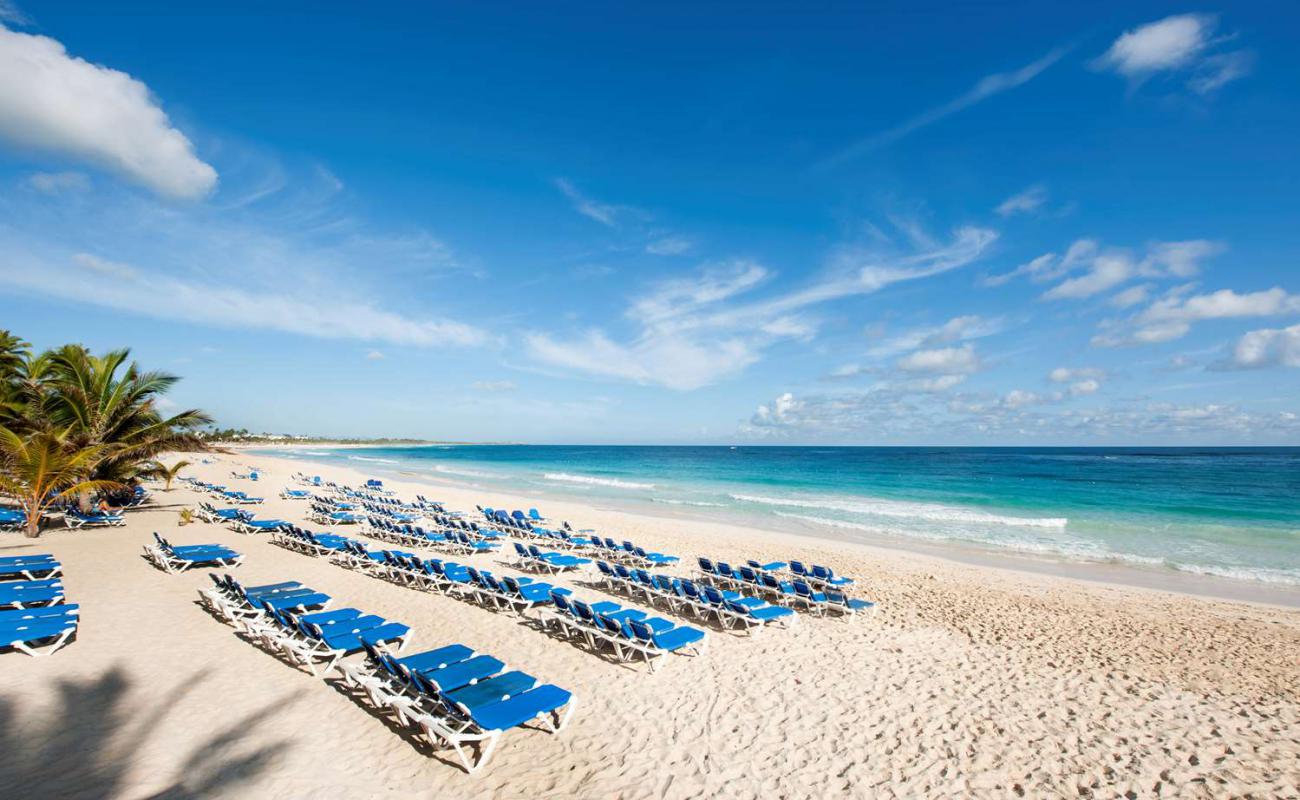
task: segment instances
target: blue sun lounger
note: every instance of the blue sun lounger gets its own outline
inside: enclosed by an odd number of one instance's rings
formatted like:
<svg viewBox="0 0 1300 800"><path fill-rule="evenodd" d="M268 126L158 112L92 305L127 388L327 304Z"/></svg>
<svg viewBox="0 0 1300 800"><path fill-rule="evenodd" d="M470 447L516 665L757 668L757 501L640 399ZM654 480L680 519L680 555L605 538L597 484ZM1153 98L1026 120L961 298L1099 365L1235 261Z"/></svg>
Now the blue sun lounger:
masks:
<svg viewBox="0 0 1300 800"><path fill-rule="evenodd" d="M0 608L25 608L62 603L64 598L63 583L57 579L45 579L41 580L0 582Z"/></svg>
<svg viewBox="0 0 1300 800"><path fill-rule="evenodd" d="M487 762L505 731L536 721L551 733L558 733L568 721L575 704L571 692L546 683L510 697L481 705L473 705L446 693L442 695L442 712L441 716L423 715L417 720L431 740L452 746L468 773L474 774ZM477 745L477 759L467 749L467 745Z"/></svg>
<svg viewBox="0 0 1300 800"><path fill-rule="evenodd" d="M12 557L0 559L0 581L21 578L25 580L31 580L53 578L61 574L61 564L50 553L30 556Z"/></svg>
<svg viewBox="0 0 1300 800"><path fill-rule="evenodd" d="M35 657L49 655L64 646L76 634L79 606L73 604L51 606L35 609L18 609L0 612L0 648L11 648Z"/></svg>
<svg viewBox="0 0 1300 800"><path fill-rule="evenodd" d="M244 555L218 544L210 544L179 546L173 546L155 532L156 544L144 545L145 557L169 573L183 572L196 566L211 566L234 567L241 565Z"/></svg>
<svg viewBox="0 0 1300 800"><path fill-rule="evenodd" d="M100 527L121 526L125 525L125 518L119 514L97 512L85 514L78 511L69 511L64 514L65 525L69 528L76 529L86 527Z"/></svg>

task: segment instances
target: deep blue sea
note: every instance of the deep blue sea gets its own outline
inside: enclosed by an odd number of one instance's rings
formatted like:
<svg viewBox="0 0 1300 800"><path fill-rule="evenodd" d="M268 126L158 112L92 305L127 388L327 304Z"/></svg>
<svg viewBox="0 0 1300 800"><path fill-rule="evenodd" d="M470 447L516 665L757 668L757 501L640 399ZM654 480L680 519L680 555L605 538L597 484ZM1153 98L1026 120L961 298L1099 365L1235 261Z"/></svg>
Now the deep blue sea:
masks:
<svg viewBox="0 0 1300 800"><path fill-rule="evenodd" d="M457 445L334 450L309 446L287 452L289 456L371 469L379 476L401 472L481 487L485 504L491 505L494 489L535 497L544 511L546 497L578 497L611 505L651 505L681 513L868 542L910 540L1093 562L1116 563L1278 585L1300 586L1300 448L926 448L568 446Z"/></svg>

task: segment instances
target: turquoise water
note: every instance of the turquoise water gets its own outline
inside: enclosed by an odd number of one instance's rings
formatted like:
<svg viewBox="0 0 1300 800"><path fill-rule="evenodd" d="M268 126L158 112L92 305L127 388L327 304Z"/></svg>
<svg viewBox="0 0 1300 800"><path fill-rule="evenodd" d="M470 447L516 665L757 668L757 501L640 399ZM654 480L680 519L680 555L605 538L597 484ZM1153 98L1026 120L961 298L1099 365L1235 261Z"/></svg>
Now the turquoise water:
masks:
<svg viewBox="0 0 1300 800"><path fill-rule="evenodd" d="M466 446L331 449L306 447L288 452L289 457L345 463L383 475L404 472L481 487L484 503L491 505L494 489L536 497L543 510L546 496L573 496L615 504L648 504L708 518L765 522L770 528L812 530L826 536L867 542L898 538L1084 561L1123 564L1279 585L1300 586L1300 448L943 448Z"/></svg>

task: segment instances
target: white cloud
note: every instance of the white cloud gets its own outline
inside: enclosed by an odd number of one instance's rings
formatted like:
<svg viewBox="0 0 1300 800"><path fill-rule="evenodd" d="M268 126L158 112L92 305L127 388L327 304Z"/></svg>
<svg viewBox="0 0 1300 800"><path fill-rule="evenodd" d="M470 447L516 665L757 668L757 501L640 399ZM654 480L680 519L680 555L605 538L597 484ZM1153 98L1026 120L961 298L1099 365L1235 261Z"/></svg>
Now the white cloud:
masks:
<svg viewBox="0 0 1300 800"><path fill-rule="evenodd" d="M518 387L514 382L507 380L500 380L496 381L476 381L472 384L472 388L477 391L495 393L515 391Z"/></svg>
<svg viewBox="0 0 1300 800"><path fill-rule="evenodd" d="M1243 317L1267 316L1300 312L1300 295L1292 295L1277 286L1267 290L1242 294L1226 289L1200 295L1166 298L1155 302L1138 317L1139 323L1174 322L1192 323L1204 320Z"/></svg>
<svg viewBox="0 0 1300 800"><path fill-rule="evenodd" d="M628 311L629 316L646 324L665 324L675 320L689 317L703 308L725 300L756 287L770 276L768 270L758 263L744 259L720 264L707 264L698 276L665 281L649 294L634 302Z"/></svg>
<svg viewBox="0 0 1300 800"><path fill-rule="evenodd" d="M1077 368L1058 367L1051 371L1048 376L1051 381L1055 383L1067 383L1079 379L1099 379L1103 378L1105 374L1103 370L1091 367Z"/></svg>
<svg viewBox="0 0 1300 800"><path fill-rule="evenodd" d="M1044 299L1081 299L1105 291L1130 279L1135 273L1136 266L1130 257L1120 251L1100 255L1094 259L1088 272L1080 276L1066 280L1044 293Z"/></svg>
<svg viewBox="0 0 1300 800"><path fill-rule="evenodd" d="M1186 335L1194 324L1203 321L1219 319L1261 317L1300 313L1300 295L1292 295L1278 287L1267 290L1242 294L1227 289L1201 295L1187 295L1182 291L1176 290L1157 300L1136 316L1119 324L1092 339L1094 345L1111 347L1133 344L1150 344L1171 341Z"/></svg>
<svg viewBox="0 0 1300 800"><path fill-rule="evenodd" d="M892 143L918 130L994 96L1028 83L1061 58L1068 51L1063 48L1056 48L1037 60L1010 72L990 74L982 78L965 93L946 103L922 113L895 127L858 141L820 164L823 168L834 166L853 160L881 147Z"/></svg>
<svg viewBox="0 0 1300 800"><path fill-rule="evenodd" d="M1009 272L997 275L985 276L981 282L985 286L1000 286L1015 278L1023 275L1038 283L1057 279L1071 271L1077 265L1097 252L1099 246L1097 242L1091 239L1079 239L1072 243L1063 257L1058 259L1056 253L1047 253L1039 256Z"/></svg>
<svg viewBox="0 0 1300 800"><path fill-rule="evenodd" d="M619 227L618 217L623 209L618 206L598 202L581 193L568 179L558 177L554 182L555 186L569 199L578 213L611 228Z"/></svg>
<svg viewBox="0 0 1300 800"><path fill-rule="evenodd" d="M896 388L909 392L932 393L943 393L949 391L965 381L968 375L963 374L947 374L928 378L920 378L895 384Z"/></svg>
<svg viewBox="0 0 1300 800"><path fill-rule="evenodd" d="M60 43L51 38L11 31L0 25L0 136L25 147L57 153L106 167L158 193L175 198L198 198L210 193L217 183L217 171L196 156L190 140L176 129L143 83L120 71L90 63L68 54Z"/></svg>
<svg viewBox="0 0 1300 800"><path fill-rule="evenodd" d="M1176 69L1187 66L1206 48L1216 23L1214 16L1200 14L1184 14L1173 16L1124 32L1099 59L1097 65L1112 69L1129 78L1139 78L1158 71Z"/></svg>
<svg viewBox="0 0 1300 800"><path fill-rule="evenodd" d="M959 374L975 372L979 369L980 362L972 344L967 344L958 347L918 350L899 359L896 363L897 368L906 372L918 372L952 374Z"/></svg>
<svg viewBox="0 0 1300 800"><path fill-rule="evenodd" d="M423 347L482 345L491 338L478 328L451 320L410 318L334 291L317 295L299 289L280 292L242 287L228 282L201 282L185 280L79 252L68 265L53 263L27 264L12 255L0 261L0 285L40 295L163 319L241 329L272 330L319 338L376 341Z"/></svg>
<svg viewBox="0 0 1300 800"><path fill-rule="evenodd" d="M386 358L385 354L377 350L371 350L367 352L365 356L367 360L375 360L373 361L383 360Z"/></svg>
<svg viewBox="0 0 1300 800"><path fill-rule="evenodd" d="M1286 328L1278 329L1261 329L1248 332L1240 337L1234 346L1228 358L1211 366L1216 369L1254 369L1280 366L1293 367L1300 367L1300 323Z"/></svg>
<svg viewBox="0 0 1300 800"><path fill-rule="evenodd" d="M1062 263L1058 276L1073 271L1077 264L1087 263L1087 270L1083 273L1063 281L1042 295L1047 300L1084 299L1113 288L1137 277L1154 278L1189 277L1199 271L1201 261L1223 251L1223 246L1219 243L1206 240L1193 240L1149 243L1142 259L1138 260L1128 250L1112 248L1098 252L1097 245L1089 240L1080 240L1070 249L1077 254L1072 260L1069 253ZM1119 295L1117 303L1132 300L1132 295Z"/></svg>
<svg viewBox="0 0 1300 800"><path fill-rule="evenodd" d="M688 239L678 236L665 236L648 242L645 248L647 253L655 255L681 255L690 251L693 247L693 243Z"/></svg>
<svg viewBox="0 0 1300 800"><path fill-rule="evenodd" d="M1197 274L1200 270L1200 262L1224 251L1224 246L1220 243L1207 240L1187 240L1168 242L1154 242L1149 245L1147 256L1140 266L1140 272L1145 275L1160 277L1168 276L1186 278Z"/></svg>
<svg viewBox="0 0 1300 800"><path fill-rule="evenodd" d="M53 195L82 192L87 191L90 187L89 178L83 173L76 171L63 171L61 172L39 172L29 175L25 181L27 186L44 194Z"/></svg>
<svg viewBox="0 0 1300 800"><path fill-rule="evenodd" d="M685 390L695 389L733 375L759 360L765 350L780 341L809 340L816 332L816 322L799 313L830 301L873 293L896 283L916 280L959 268L978 258L997 236L992 230L959 228L950 242L918 253L889 256L847 247L835 252L829 274L796 290L745 303L742 298L770 280L770 271L755 262L742 260L706 266L694 276L665 281L631 303L625 315L638 327L634 336L621 343L600 329L592 329L564 339L548 332L533 332L524 339L531 356L539 363L596 376Z"/></svg>
<svg viewBox="0 0 1300 800"><path fill-rule="evenodd" d="M1140 284L1124 290L1112 296L1108 301L1111 306L1122 309L1141 304L1149 299L1151 284Z"/></svg>
<svg viewBox="0 0 1300 800"><path fill-rule="evenodd" d="M1031 405L1035 405L1043 402L1043 398L1036 393L1015 389L1005 394L1001 400L1001 404L1008 409L1016 409Z"/></svg>
<svg viewBox="0 0 1300 800"><path fill-rule="evenodd" d="M1008 198L996 207L995 212L1004 218L1019 214L1030 214L1041 208L1048 198L1047 189L1041 185L1036 185L1028 188L1019 193Z"/></svg>
<svg viewBox="0 0 1300 800"><path fill-rule="evenodd" d="M692 390L738 373L759 359L758 347L738 336L704 341L677 335L647 335L627 345L612 341L602 331L592 330L577 338L560 341L545 333L532 333L524 337L530 356L546 364L595 376L624 380L640 384L656 384L680 391Z"/></svg>
<svg viewBox="0 0 1300 800"><path fill-rule="evenodd" d="M935 347L946 344L983 338L999 333L1003 330L1004 322L1001 318L986 318L976 315L963 315L950 319L941 325L914 328L892 337L873 346L867 351L870 356L876 358L885 358L923 347Z"/></svg>
<svg viewBox="0 0 1300 800"><path fill-rule="evenodd" d="M1263 413L1225 404L1181 405L1154 403L1080 408L1061 405L1066 395L1047 395L1016 389L1000 395L946 397L941 394L906 393L890 387L877 387L865 390L793 396L790 392L760 406L738 429L742 435L757 438L792 438L838 442L920 443L985 441L1045 443L1176 444L1189 441L1254 442L1272 443L1300 434L1300 415L1290 411Z"/></svg>
<svg viewBox="0 0 1300 800"><path fill-rule="evenodd" d="M1232 38L1214 36L1219 21L1216 15L1189 13L1170 16L1125 32L1119 36L1107 51L1092 63L1095 68L1114 71L1136 84L1158 74L1182 72L1191 74L1186 85L1201 94L1211 93L1227 83L1249 73L1254 57L1249 51L1210 53L1213 49Z"/></svg>
<svg viewBox="0 0 1300 800"><path fill-rule="evenodd" d="M1188 84L1191 89L1199 94L1206 95L1210 94L1232 81L1248 75L1253 67L1255 59L1253 53L1246 51L1237 51L1208 57L1202 63L1198 73L1189 80Z"/></svg>
<svg viewBox="0 0 1300 800"><path fill-rule="evenodd" d="M1070 396L1075 397L1089 395L1096 393L1101 387L1101 382L1096 379L1087 379L1071 383L1069 390Z"/></svg>

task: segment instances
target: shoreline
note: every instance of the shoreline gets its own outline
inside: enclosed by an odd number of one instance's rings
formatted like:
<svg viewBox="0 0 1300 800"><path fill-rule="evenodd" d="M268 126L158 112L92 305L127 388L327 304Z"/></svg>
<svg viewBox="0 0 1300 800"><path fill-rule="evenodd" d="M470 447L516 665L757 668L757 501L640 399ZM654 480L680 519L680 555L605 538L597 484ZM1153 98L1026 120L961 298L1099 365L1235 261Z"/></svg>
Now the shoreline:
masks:
<svg viewBox="0 0 1300 800"><path fill-rule="evenodd" d="M177 512L213 497L181 483L127 514L124 527L48 531L41 539L5 538L4 555L50 553L62 563L67 597L84 609L75 642L47 659L6 653L0 701L19 736L0 758L0 772L19 793L69 797L255 797L282 800L311 796L662 798L839 797L1288 796L1296 785L1300 722L1300 613L1294 610L965 565L936 557L718 522L668 520L555 499L539 506L543 513L683 559L665 574L692 577L695 556L772 561L799 558L857 579L850 594L878 603L875 613L844 619L798 613L797 625L748 635L604 586L593 573L531 574L591 602L604 601L707 631L708 648L698 656L666 655L656 672L621 662L609 652L499 609L340 566L210 522L178 527ZM360 697L310 675L235 633L195 604L195 592L212 586L206 568L166 575L140 557L155 530L177 545L220 544L246 556L232 575L248 586L296 580L348 607L411 627L415 640L407 655L459 643L574 694L577 710L558 736L533 728L508 732L481 773L471 775ZM185 475L266 497L253 513L325 531L307 518L308 503L278 496L307 463L267 453L242 452L188 467ZM477 502L518 507L517 498L497 490L452 488L335 464L309 466L324 479L356 486L372 474L407 500L419 493L466 512ZM413 548L423 557L451 558L503 576L523 577L508 543L502 552L452 556L437 547ZM332 527L373 551L387 547L355 526ZM229 477L248 464L263 473L256 483Z"/></svg>
<svg viewBox="0 0 1300 800"><path fill-rule="evenodd" d="M1252 604L1277 609L1300 610L1300 587L1202 574L1170 568L1155 569L1129 563L1092 561L1000 550L956 541L933 543L907 537L862 533L863 540L833 537L815 526L793 522L778 528L768 519L737 514L725 520L689 508L614 497L586 497L560 486L526 495L513 488L499 488L460 479L454 474L429 475L402 469L400 464L369 463L363 468L312 459L310 455L292 459L272 454L249 453L275 458L288 465L313 465L326 469L347 469L359 474L370 473L426 487L509 497L516 508L538 504L538 497L589 508L594 511L624 514L664 523L725 524L737 529L813 540L824 545L864 548L878 555L899 553L934 559L946 564L1082 582L1086 584ZM336 446L318 445L325 449L365 449L378 445ZM262 446L239 447L230 451L263 450ZM300 450L303 446L283 445L276 449Z"/></svg>

